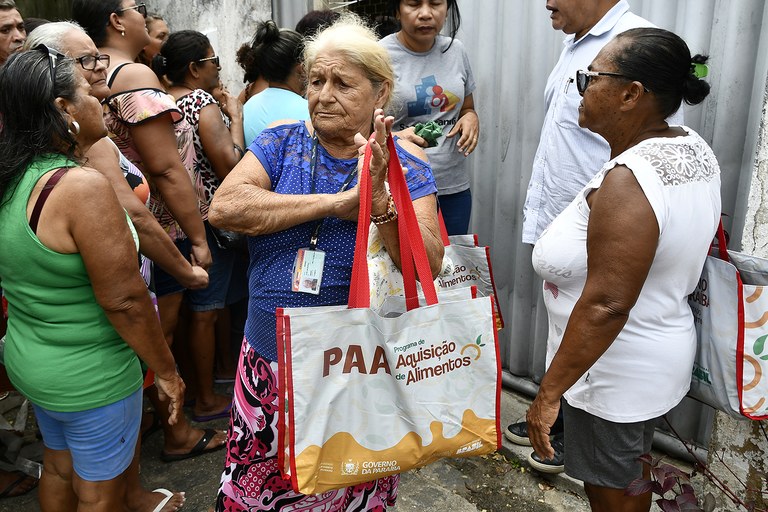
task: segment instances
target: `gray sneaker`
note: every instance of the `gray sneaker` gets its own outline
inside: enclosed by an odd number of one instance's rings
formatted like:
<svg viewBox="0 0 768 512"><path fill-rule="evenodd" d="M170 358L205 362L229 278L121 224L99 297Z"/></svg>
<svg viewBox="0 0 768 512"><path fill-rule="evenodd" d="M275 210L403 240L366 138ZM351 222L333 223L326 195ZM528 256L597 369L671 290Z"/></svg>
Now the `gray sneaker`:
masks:
<svg viewBox="0 0 768 512"><path fill-rule="evenodd" d="M528 436L527 423L524 421L511 424L505 429L504 434L508 440L515 444L523 446L532 446Z"/></svg>
<svg viewBox="0 0 768 512"><path fill-rule="evenodd" d="M532 446L528 435L527 424L525 421L514 423L509 425L504 432L505 437L512 443L523 446ZM563 432L563 423L562 416L559 416L550 429L551 436L555 436Z"/></svg>
<svg viewBox="0 0 768 512"><path fill-rule="evenodd" d="M550 474L556 474L564 471L564 434L560 433L553 436L551 440L551 444L554 451L554 457L551 459L545 460L541 458L533 451L528 457L528 461L532 467L534 469L540 472Z"/></svg>

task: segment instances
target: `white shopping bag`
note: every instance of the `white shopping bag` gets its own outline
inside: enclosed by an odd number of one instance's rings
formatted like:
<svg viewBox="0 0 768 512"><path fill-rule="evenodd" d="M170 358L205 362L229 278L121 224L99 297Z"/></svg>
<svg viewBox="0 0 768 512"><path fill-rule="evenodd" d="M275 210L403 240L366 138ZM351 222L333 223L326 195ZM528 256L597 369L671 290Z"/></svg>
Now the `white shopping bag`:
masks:
<svg viewBox="0 0 768 512"><path fill-rule="evenodd" d="M697 352L694 364L689 396L703 402L736 418L759 420L768 419L768 308L768 260L722 249L707 257L697 288L689 297L697 331ZM721 226L718 231L719 247L725 248L725 238Z"/></svg>
<svg viewBox="0 0 768 512"><path fill-rule="evenodd" d="M278 349L281 387L279 464L297 492L312 494L365 482L428 464L444 457L479 455L495 451L500 444L499 411L500 371L492 297L474 297L470 289L453 291L438 298L431 278L415 215L399 165L393 170L391 161L389 179L399 216L398 227L403 233L401 244L403 265L404 289L402 296L385 298L377 307L371 307L366 258L370 204L361 198L359 228L349 306L280 309L277 314ZM415 273L425 285L420 301L416 290ZM367 190L366 171L361 172L361 190ZM396 154L391 143L390 154Z"/></svg>

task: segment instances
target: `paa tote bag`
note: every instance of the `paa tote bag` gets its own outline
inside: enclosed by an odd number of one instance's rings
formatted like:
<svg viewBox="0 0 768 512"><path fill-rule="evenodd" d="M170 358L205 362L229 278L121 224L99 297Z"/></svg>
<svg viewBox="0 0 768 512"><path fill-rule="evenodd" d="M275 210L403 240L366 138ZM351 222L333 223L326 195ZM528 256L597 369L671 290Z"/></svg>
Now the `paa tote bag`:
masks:
<svg viewBox="0 0 768 512"><path fill-rule="evenodd" d="M366 257L371 194L369 175L370 146L366 152L360 180L361 194L357 238L348 306L280 309L277 314L280 398L278 463L296 492L313 494L366 482L428 464L444 457L481 455L495 451L501 443L499 423L500 373L492 297L473 298L469 289L438 298L432 280L423 242L392 138L388 140L390 156L389 181L397 212L405 297L394 297L376 309L371 307ZM422 303L416 290L416 273L424 284Z"/></svg>
<svg viewBox="0 0 768 512"><path fill-rule="evenodd" d="M494 296L494 310L496 315L497 329L501 330L504 326L503 319L493 276L490 254L490 248L486 246L479 246L477 234L461 235L448 235L441 213L439 216L441 235L445 248L444 264L440 274L437 279L437 283L442 290L475 286L479 296Z"/></svg>
<svg viewBox="0 0 768 512"><path fill-rule="evenodd" d="M734 417L758 420L768 419L768 298L768 260L728 250L721 224L718 230L719 247L706 260L697 288L689 297L697 331L698 347L693 369L690 396Z"/></svg>
<svg viewBox="0 0 768 512"><path fill-rule="evenodd" d="M475 234L449 236L445 228L442 215L438 213L440 231L444 246L444 257L441 272L434 281L434 285L441 291L475 287L477 295L484 297L494 297L494 310L496 317L497 329L502 329L504 325L493 276L489 246L480 247ZM386 251L382 240L375 225L371 224L369 230L369 237L367 259L372 307L378 307L390 296L404 294L404 288L402 275ZM420 286L417 282L417 289L421 292Z"/></svg>

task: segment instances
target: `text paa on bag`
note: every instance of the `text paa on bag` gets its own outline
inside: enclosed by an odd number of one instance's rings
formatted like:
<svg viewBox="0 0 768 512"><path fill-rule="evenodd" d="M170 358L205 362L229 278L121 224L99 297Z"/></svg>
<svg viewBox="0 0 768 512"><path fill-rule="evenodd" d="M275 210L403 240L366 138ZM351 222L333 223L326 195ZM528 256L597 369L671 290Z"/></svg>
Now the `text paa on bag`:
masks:
<svg viewBox="0 0 768 512"><path fill-rule="evenodd" d="M471 365L473 360L477 360L481 357L482 349L485 345L482 341L482 335L478 335L475 341L459 346L456 342L445 340L441 344L425 346L427 342L423 339L392 348L397 356L395 366L396 373L395 380L405 381L405 385L440 376ZM384 346L377 346L368 366L362 345L349 345L345 347L334 347L324 351L323 364L323 378L331 375L331 368L341 365L341 374L350 374L353 370L361 374L376 374L381 371L392 374ZM440 362L423 368L423 364L428 364L436 359Z"/></svg>

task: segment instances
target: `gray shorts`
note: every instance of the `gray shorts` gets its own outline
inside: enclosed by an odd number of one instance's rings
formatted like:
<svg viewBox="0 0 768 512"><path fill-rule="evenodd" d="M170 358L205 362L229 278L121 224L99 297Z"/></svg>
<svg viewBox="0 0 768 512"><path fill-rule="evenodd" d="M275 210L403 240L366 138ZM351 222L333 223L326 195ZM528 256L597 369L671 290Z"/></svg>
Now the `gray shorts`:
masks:
<svg viewBox="0 0 768 512"><path fill-rule="evenodd" d="M569 405L562 399L564 418L565 452L565 472L572 477L593 485L617 489L624 489L635 479L642 477L643 463L637 460L640 455L650 452L654 433L658 418L634 423L617 423L605 420Z"/></svg>

